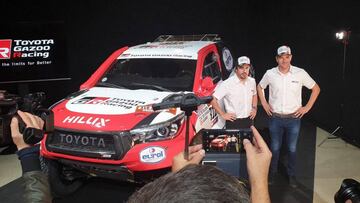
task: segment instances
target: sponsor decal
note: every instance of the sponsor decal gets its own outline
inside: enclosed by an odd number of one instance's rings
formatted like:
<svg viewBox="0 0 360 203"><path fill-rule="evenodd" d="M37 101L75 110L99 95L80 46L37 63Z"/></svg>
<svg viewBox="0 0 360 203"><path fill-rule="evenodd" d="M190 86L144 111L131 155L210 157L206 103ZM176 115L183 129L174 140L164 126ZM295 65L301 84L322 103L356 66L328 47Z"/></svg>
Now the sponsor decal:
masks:
<svg viewBox="0 0 360 203"><path fill-rule="evenodd" d="M204 125L204 124L209 122L210 120L210 125L213 126L218 122L218 114L217 114L215 109L211 106L208 105L204 105L200 107L197 112L198 116L198 120L200 125Z"/></svg>
<svg viewBox="0 0 360 203"><path fill-rule="evenodd" d="M157 147L153 146L155 147L150 147L146 148L140 152L140 161L146 163L157 163L165 159L166 158L166 154L164 148L160 147Z"/></svg>
<svg viewBox="0 0 360 203"><path fill-rule="evenodd" d="M228 71L231 71L233 67L233 59L229 49L225 47L224 47L222 51L222 55L225 66Z"/></svg>
<svg viewBox="0 0 360 203"><path fill-rule="evenodd" d="M68 116L61 122L66 123L79 124L90 125L98 128L105 127L107 122L111 121L110 120L110 119L101 118L97 117L91 117L93 116L88 117L84 116Z"/></svg>
<svg viewBox="0 0 360 203"><path fill-rule="evenodd" d="M154 111L151 104L147 105L142 105L136 106L135 112L154 112ZM159 110L162 111L166 112L176 115L177 109L178 108L171 108L164 110Z"/></svg>
<svg viewBox="0 0 360 203"><path fill-rule="evenodd" d="M105 142L103 138L89 136L85 136L66 134L60 134L60 142L63 143L80 145L87 146L93 146L97 147L104 148L106 147Z"/></svg>
<svg viewBox="0 0 360 203"><path fill-rule="evenodd" d="M140 48L156 48L159 46L157 45L153 45L149 44L151 45L144 45L137 47Z"/></svg>
<svg viewBox="0 0 360 203"><path fill-rule="evenodd" d="M207 105L203 105L200 107L199 108L197 112L198 116L198 120L200 123L200 125L204 125L202 124L207 120L209 113L209 106Z"/></svg>
<svg viewBox="0 0 360 203"><path fill-rule="evenodd" d="M188 58L192 58L192 55L182 54L158 54L156 53L152 54L150 53L134 54L131 53L127 56L126 57L131 57L129 58L134 57L171 57ZM121 56L125 58L125 56Z"/></svg>
<svg viewBox="0 0 360 203"><path fill-rule="evenodd" d="M211 126L214 126L218 121L218 115L215 109L211 106L209 109L210 113Z"/></svg>
<svg viewBox="0 0 360 203"><path fill-rule="evenodd" d="M117 107L121 107L127 109L131 109L132 107L140 105L146 103L143 101L134 100L128 99L114 98L106 97L84 97L77 100L71 102L71 104L81 104L100 105L113 106Z"/></svg>
<svg viewBox="0 0 360 203"><path fill-rule="evenodd" d="M125 54L121 54L121 57L127 57L131 56L131 54L123 53Z"/></svg>
<svg viewBox="0 0 360 203"><path fill-rule="evenodd" d="M152 109L152 105L144 105L142 106L136 106L135 112L154 112L153 107Z"/></svg>

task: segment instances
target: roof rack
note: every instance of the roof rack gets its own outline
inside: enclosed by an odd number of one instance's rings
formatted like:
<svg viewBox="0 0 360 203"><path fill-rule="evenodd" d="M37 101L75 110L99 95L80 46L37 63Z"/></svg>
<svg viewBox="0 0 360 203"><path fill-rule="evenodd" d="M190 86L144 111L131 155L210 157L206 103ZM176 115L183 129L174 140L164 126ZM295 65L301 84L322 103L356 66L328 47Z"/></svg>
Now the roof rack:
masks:
<svg viewBox="0 0 360 203"><path fill-rule="evenodd" d="M199 35L162 35L158 37L153 41L156 42L161 42L178 41L218 41L222 39L217 35L219 34L201 34Z"/></svg>

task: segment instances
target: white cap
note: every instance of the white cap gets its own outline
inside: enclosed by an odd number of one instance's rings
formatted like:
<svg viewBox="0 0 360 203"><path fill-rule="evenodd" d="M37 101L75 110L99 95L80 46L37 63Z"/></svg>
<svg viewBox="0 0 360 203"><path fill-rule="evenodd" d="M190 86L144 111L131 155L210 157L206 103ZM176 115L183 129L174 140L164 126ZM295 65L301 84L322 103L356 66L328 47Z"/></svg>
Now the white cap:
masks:
<svg viewBox="0 0 360 203"><path fill-rule="evenodd" d="M287 54L291 55L291 51L290 47L286 46L280 46L277 50L277 55L279 55L279 56L283 54Z"/></svg>
<svg viewBox="0 0 360 203"><path fill-rule="evenodd" d="M249 58L245 56L242 56L238 58L238 65L246 64L250 64L250 59Z"/></svg>

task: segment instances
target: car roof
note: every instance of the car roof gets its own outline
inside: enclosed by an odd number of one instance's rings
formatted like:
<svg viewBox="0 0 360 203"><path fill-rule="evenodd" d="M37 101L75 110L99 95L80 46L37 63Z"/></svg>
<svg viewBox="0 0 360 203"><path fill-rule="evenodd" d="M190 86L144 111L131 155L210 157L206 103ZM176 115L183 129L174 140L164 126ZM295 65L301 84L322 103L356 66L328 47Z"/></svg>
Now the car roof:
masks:
<svg viewBox="0 0 360 203"><path fill-rule="evenodd" d="M198 51L203 48L207 46L217 42L211 41L167 41L163 42L151 42L131 47L122 53L117 59L141 58L166 58L185 59L196 60L198 57Z"/></svg>

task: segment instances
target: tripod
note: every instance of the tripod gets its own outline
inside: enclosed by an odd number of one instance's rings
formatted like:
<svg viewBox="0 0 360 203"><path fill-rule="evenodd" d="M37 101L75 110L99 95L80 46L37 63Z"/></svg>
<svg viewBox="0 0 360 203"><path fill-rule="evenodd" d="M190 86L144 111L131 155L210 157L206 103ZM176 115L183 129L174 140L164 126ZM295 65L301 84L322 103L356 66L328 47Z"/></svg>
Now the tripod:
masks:
<svg viewBox="0 0 360 203"><path fill-rule="evenodd" d="M337 33L336 34L336 38L342 41L343 45L343 56L342 75L342 91L344 91L345 87L345 80L346 60L346 55L347 47L349 43L349 39L351 31L349 29L348 31L344 31ZM344 97L343 95L341 99L340 110L340 122L338 126L323 140L322 141L318 146L319 147L326 141L330 139L337 139L341 137L341 134L338 136L334 134L343 128L343 124L344 108Z"/></svg>

